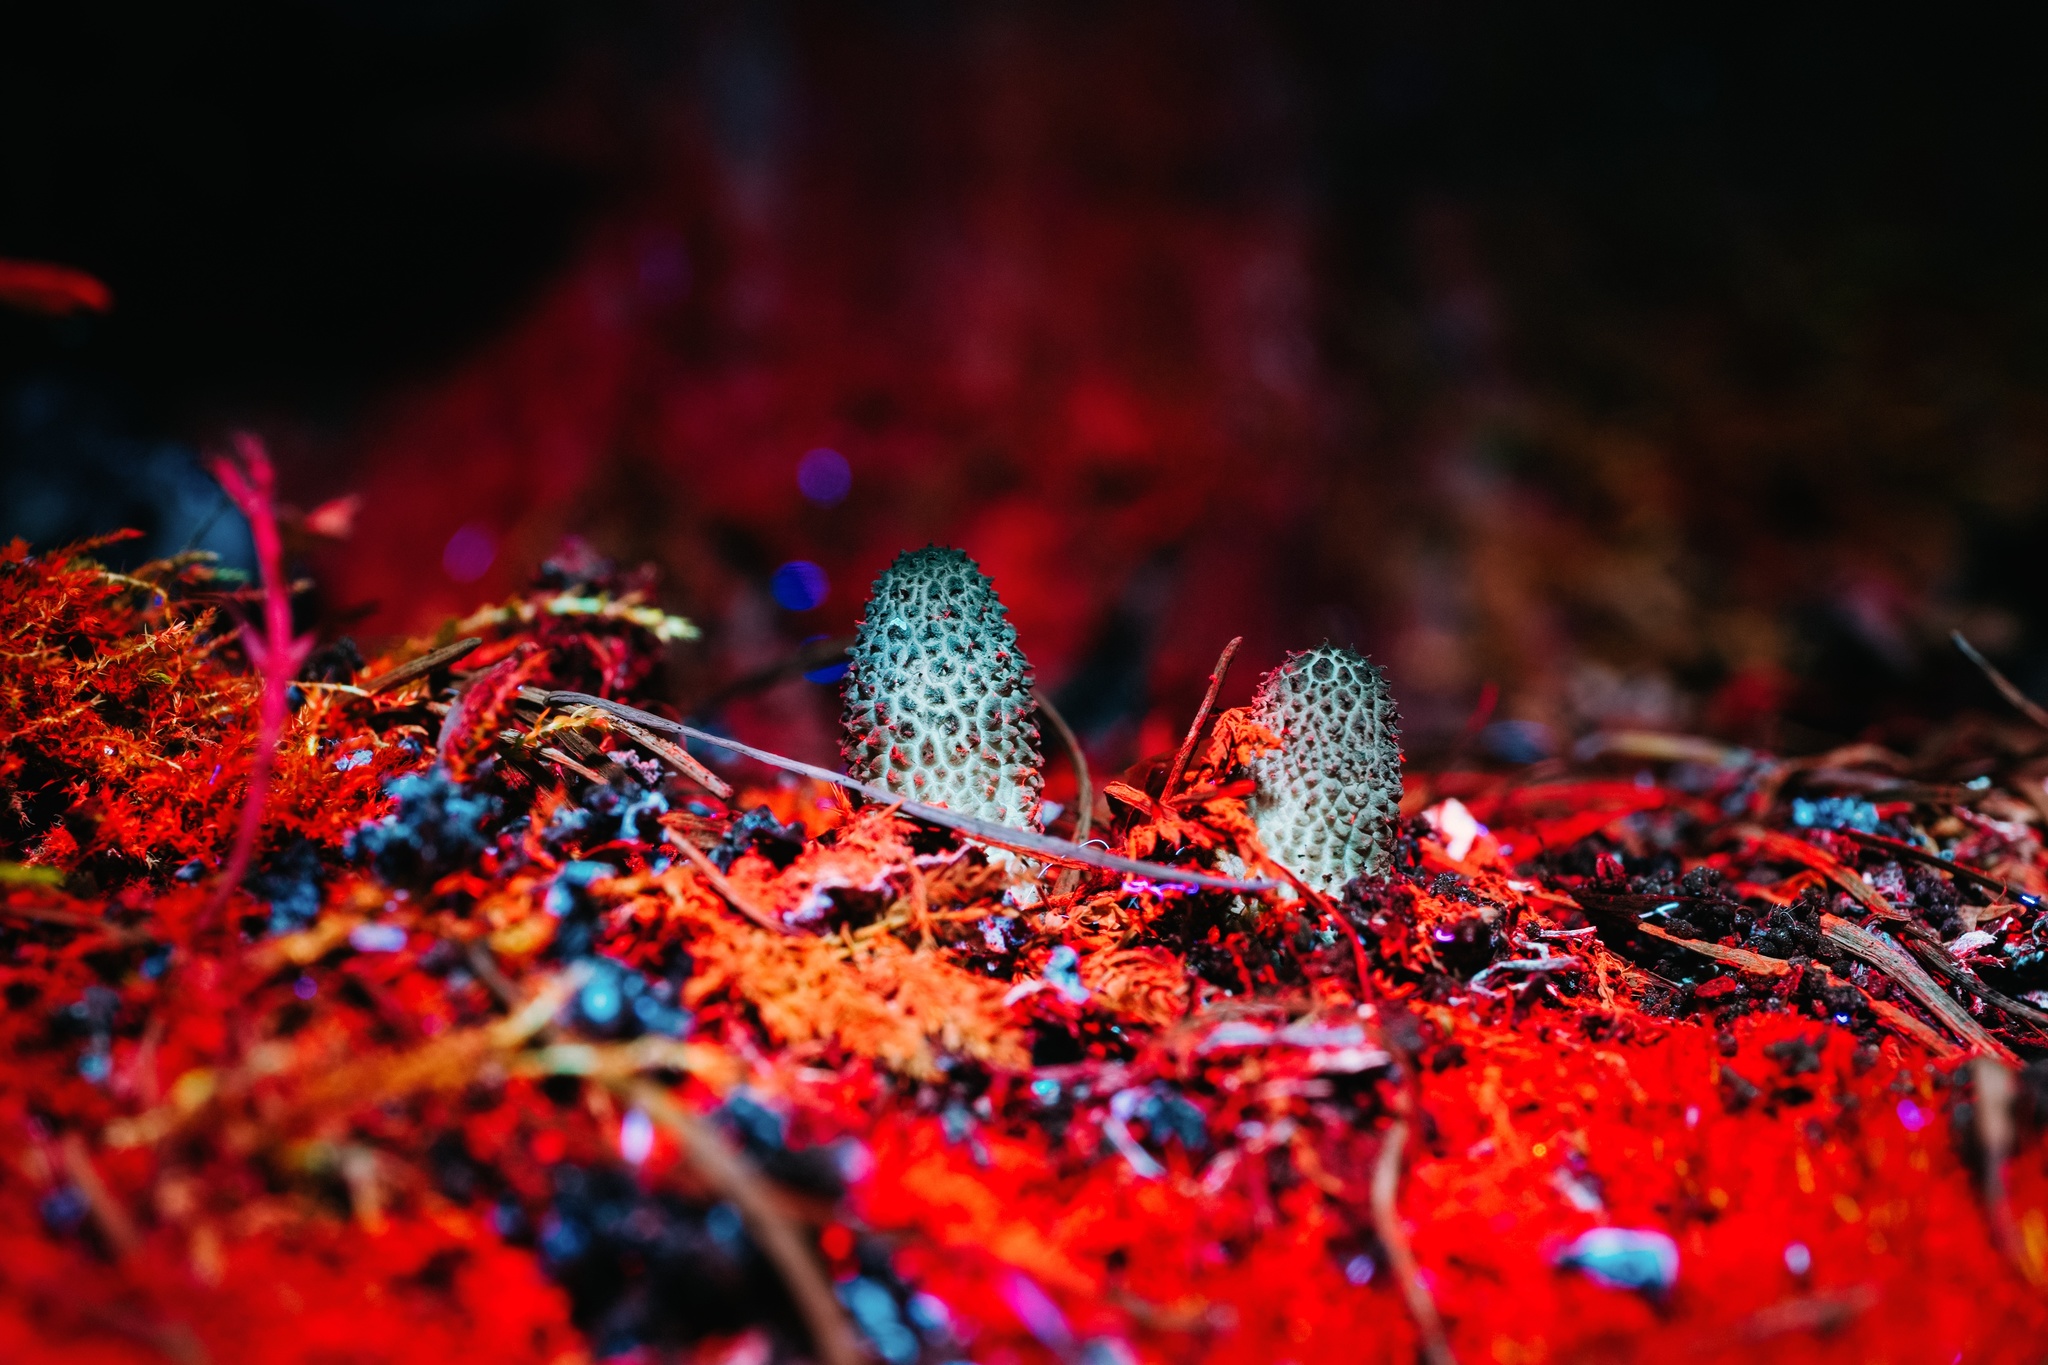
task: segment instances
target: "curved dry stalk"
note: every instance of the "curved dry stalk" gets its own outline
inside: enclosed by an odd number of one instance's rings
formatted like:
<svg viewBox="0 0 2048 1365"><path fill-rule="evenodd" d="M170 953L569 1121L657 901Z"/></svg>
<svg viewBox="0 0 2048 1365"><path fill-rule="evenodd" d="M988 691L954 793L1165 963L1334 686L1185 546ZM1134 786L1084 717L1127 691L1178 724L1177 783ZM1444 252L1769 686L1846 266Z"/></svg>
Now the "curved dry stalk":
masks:
<svg viewBox="0 0 2048 1365"><path fill-rule="evenodd" d="M1047 694L1041 692L1035 694L1038 705L1061 740L1069 758L1077 783L1074 841L1080 843L1086 839L1092 824L1093 789L1085 753L1075 733Z"/></svg>
<svg viewBox="0 0 2048 1365"><path fill-rule="evenodd" d="M738 1210L756 1242L781 1275L804 1320L823 1365L863 1365L866 1356L818 1262L760 1175L714 1126L675 1101L667 1091L649 1082L613 1083L612 1090L674 1136L694 1169Z"/></svg>
<svg viewBox="0 0 2048 1365"><path fill-rule="evenodd" d="M1162 802L1172 795L1188 765L1202 730L1214 708L1224 678L1243 637L1232 637L1223 649L1210 676L1208 688L1169 770L1160 794Z"/></svg>
<svg viewBox="0 0 2048 1365"><path fill-rule="evenodd" d="M1163 883L1242 893L1259 893L1277 889L1279 883L1269 880L1234 878L1132 859L1047 836L1017 830L913 800L822 767L786 757L688 726L621 703L581 692L556 691L543 694L550 704L586 708L621 717L645 728L683 736L737 753L768 765L856 791L877 804L898 807L904 815L958 831L982 843L1032 854L1048 861L1097 867Z"/></svg>
<svg viewBox="0 0 2048 1365"><path fill-rule="evenodd" d="M664 830L666 840L685 856L696 871L717 894L749 921L762 928L778 934L791 935L797 931L757 906L726 877L707 856L684 836L673 830Z"/></svg>
<svg viewBox="0 0 2048 1365"><path fill-rule="evenodd" d="M1951 630L1952 641L1965 656L1983 672L2005 699L2036 725L2048 730L2048 711L2029 698L1965 638L1959 630Z"/></svg>
<svg viewBox="0 0 2048 1365"><path fill-rule="evenodd" d="M1422 1340L1423 1353L1430 1365L1456 1365L1439 1314L1426 1286L1422 1283L1410 1243L1400 1221L1397 1201L1402 1155L1410 1128L1407 1117L1397 1117L1388 1129L1372 1175L1371 1208L1374 1227Z"/></svg>

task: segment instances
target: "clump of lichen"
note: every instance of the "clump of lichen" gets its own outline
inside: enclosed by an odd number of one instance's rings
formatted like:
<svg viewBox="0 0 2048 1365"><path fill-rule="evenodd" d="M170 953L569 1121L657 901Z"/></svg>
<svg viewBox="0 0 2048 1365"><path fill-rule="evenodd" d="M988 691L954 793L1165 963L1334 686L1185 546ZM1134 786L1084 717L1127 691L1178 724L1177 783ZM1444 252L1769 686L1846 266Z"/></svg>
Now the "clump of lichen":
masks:
<svg viewBox="0 0 2048 1365"><path fill-rule="evenodd" d="M1252 704L1252 718L1282 739L1280 747L1255 756L1249 765L1257 786L1249 806L1267 851L1316 891L1334 892L1359 875L1383 873L1389 866L1397 825L1402 786L1397 712L1382 671L1354 651L1327 645L1292 655L1262 679Z"/></svg>
<svg viewBox="0 0 2048 1365"><path fill-rule="evenodd" d="M904 796L1019 829L1038 830L1042 766L1031 671L991 582L964 551L929 546L902 554L876 579L854 644L844 694L843 754L851 775Z"/></svg>

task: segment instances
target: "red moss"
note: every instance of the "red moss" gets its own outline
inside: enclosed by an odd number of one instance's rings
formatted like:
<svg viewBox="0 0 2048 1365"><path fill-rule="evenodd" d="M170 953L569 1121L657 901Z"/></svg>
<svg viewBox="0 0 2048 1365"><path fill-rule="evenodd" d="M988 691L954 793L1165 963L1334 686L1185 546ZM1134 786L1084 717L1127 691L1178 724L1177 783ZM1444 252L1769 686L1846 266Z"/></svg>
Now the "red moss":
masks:
<svg viewBox="0 0 2048 1365"><path fill-rule="evenodd" d="M947 1306L974 1360L1047 1361L1095 1337L1120 1341L1144 1361L1413 1360L1418 1340L1375 1230L1369 1190L1389 1117L1406 1104L1415 1124L1398 1209L1459 1359L1508 1362L1706 1356L1838 1361L2025 1360L2048 1323L2048 1164L2030 1135L2006 1170L2016 1246L2000 1251L1968 1161L1968 1067L1932 1063L1911 1039L1815 1016L1807 965L1764 980L1701 966L1699 990L1667 989L1625 927L1584 918L1607 883L1557 870L1565 852L1610 871L1662 821L1686 821L1685 857L1780 905L1856 872L1858 849L1781 832L1735 838L1719 798L1608 780L1465 790L1490 829L1460 857L1416 827L1403 871L1348 904L1357 952L1303 904L1253 915L1092 874L1017 913L976 853L927 852L908 826L806 787L775 788L775 814L808 825L808 844L786 867L743 851L720 889L664 853L663 837L715 840L729 810L647 814L631 836L602 827L602 793L538 752L574 733L605 763L618 742L589 722L537 717L519 691L598 664L612 682L644 675L657 645L631 622L501 612L452 711L435 715L436 680L373 699L308 683L279 744L254 865L259 882L302 840L317 852L319 914L308 927L274 934L251 887L233 893L240 942L193 938L249 779L257 687L219 630L226 584L200 564L153 566L121 579L76 552L33 557L17 544L0 556L0 856L10 864L0 895L0 1125L15 1156L0 1169L0 1357L12 1361L570 1360L594 1348L526 1239L565 1166L619 1166L625 1111L599 1078L652 1045L680 1098L708 1108L739 1084L787 1117L789 1150L852 1138L866 1157L845 1199L789 1186L786 1202L835 1274L873 1273L874 1257ZM616 1042L564 1015L583 1052L504 1041L497 988L542 989L586 919L595 945L653 979L677 970L693 1034ZM437 732L446 764L509 805L482 852L400 888L345 851L351 833L393 812L385 782L430 766ZM1263 738L1229 717L1173 802L1117 787L1121 847L1204 864L1248 852L1241 794L1229 774ZM1598 1225L1662 1230L1679 1248L1679 1278L1662 1298L1609 1289L1553 1265L1558 1248ZM636 1187L700 1204L713 1193L662 1134L633 1171ZM2013 877L2039 875L2039 847L2007 840L1983 850ZM1508 968L1510 934L1565 957L1568 972ZM725 1326L673 1346L678 1359L717 1359L735 1340ZM727 890L799 926L777 935L732 912ZM1910 1015L1915 1006L1877 976L1856 988ZM495 1222L508 1209L529 1221L509 1242ZM788 1327L767 1299L753 1327Z"/></svg>

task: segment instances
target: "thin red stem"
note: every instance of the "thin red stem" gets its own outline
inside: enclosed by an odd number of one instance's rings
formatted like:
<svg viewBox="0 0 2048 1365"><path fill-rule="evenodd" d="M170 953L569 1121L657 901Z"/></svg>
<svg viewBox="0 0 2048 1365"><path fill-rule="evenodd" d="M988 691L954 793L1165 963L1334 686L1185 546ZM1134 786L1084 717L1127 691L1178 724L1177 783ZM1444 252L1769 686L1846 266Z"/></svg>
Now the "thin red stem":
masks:
<svg viewBox="0 0 2048 1365"><path fill-rule="evenodd" d="M262 686L258 705L256 743L234 843L201 922L204 927L216 923L253 860L269 784L288 712L288 689L306 643L292 637L290 591L283 572L281 539L273 505L274 472L262 442L252 434L236 433L232 454L213 459L212 470L229 498L248 522L263 588L262 630L244 626L243 643L258 671Z"/></svg>

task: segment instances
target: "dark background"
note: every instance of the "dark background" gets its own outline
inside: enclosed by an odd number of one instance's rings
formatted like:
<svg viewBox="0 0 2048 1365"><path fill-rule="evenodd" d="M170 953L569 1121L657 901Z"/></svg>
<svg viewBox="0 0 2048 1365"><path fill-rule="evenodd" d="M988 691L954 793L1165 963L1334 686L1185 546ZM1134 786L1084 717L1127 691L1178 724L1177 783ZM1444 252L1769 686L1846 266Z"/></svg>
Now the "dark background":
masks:
<svg viewBox="0 0 2048 1365"><path fill-rule="evenodd" d="M1389 665L1415 754L1527 762L1598 726L1685 728L1799 750L1869 734L1909 748L1958 708L1995 704L1945 640L1957 626L2048 696L2048 602L2039 561L2048 521L2048 274L2044 96L2034 35L1958 9L1893 23L1867 10L1481 4L591 4L313 1L295 4L17 6L0 32L0 255L80 266L113 288L112 314L58 319L0 308L0 530L46 546L125 523L149 533L133 554L245 550L197 455L238 424L269 438L296 506L362 495L351 540L304 550L314 625L383 639L510 590L567 533L662 569L665 599L708 628L668 681L682 704L855 620L866 581L901 547L961 543L996 576L1034 661L1105 763L1170 746L1223 639L1247 636L1229 701L1287 649L1337 638ZM830 692L800 681L737 709L732 722L813 757L831 750ZM819 446L845 455L852 492L828 507L798 491L797 460ZM818 564L829 590L815 607L774 590L779 565Z"/></svg>

